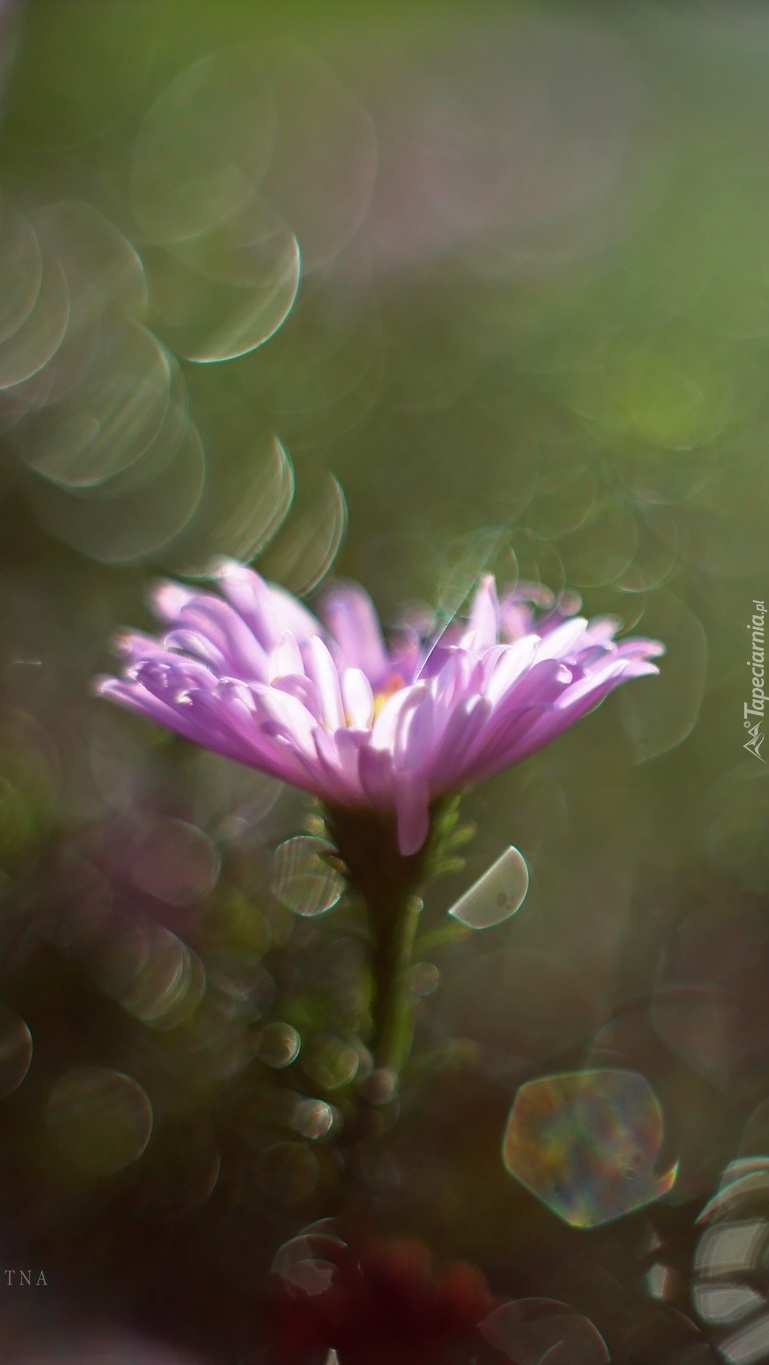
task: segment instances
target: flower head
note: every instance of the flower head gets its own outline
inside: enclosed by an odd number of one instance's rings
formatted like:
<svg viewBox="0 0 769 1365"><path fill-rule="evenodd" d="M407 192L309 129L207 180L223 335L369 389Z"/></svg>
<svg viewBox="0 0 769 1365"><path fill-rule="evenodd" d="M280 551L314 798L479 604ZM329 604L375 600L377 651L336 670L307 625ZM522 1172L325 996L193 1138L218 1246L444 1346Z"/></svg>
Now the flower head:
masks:
<svg viewBox="0 0 769 1365"><path fill-rule="evenodd" d="M96 690L201 745L311 792L329 806L396 818L399 850L406 856L422 848L429 832L431 804L531 755L601 702L621 682L659 670L651 660L664 651L660 642L635 637L614 640L619 623L613 618L586 619L576 614L578 598L554 600L539 585L521 585L499 601L492 576L481 579L466 617L428 635L417 625L404 628L395 640L386 644L373 604L361 586L340 583L325 595L318 619L298 600L241 564L227 560L218 568L219 595L164 581L152 592L152 608L166 629L161 639L134 631L122 634L116 647L125 662L123 678L100 678Z"/></svg>

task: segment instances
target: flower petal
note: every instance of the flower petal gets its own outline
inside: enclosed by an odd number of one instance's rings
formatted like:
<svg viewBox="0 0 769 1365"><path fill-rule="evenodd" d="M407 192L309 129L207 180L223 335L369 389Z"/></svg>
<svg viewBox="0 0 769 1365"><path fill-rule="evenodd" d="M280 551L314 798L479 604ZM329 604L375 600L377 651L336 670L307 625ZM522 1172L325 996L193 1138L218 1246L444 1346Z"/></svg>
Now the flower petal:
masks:
<svg viewBox="0 0 769 1365"><path fill-rule="evenodd" d="M365 806L397 820L399 845L406 856L421 847L428 833L430 801L529 756L592 709L622 681L659 671L651 660L663 650L658 642L641 638L614 639L620 624L613 618L578 618L579 599L564 593L556 600L538 585L521 585L499 605L493 578L486 574L476 591L464 629L458 620L432 636L426 619L387 651L373 604L361 587L340 584L327 595L323 611L330 636L303 604L244 565L223 560L219 572L220 595L173 583L160 583L153 591L153 608L168 630L162 641L135 630L119 637L116 647L126 665L123 679L99 679L97 691L202 745L301 787L334 804ZM377 714L376 689L387 697Z"/></svg>
<svg viewBox="0 0 769 1365"><path fill-rule="evenodd" d="M454 708L442 736L431 757L430 768L431 784L434 792L457 790L466 784L465 772L476 742L482 734L488 723L491 707L490 701L478 696L472 696Z"/></svg>
<svg viewBox="0 0 769 1365"><path fill-rule="evenodd" d="M148 602L153 613L163 622L170 624L176 621L182 608L197 595L195 590L178 583L167 580L160 580L151 585L148 594Z"/></svg>
<svg viewBox="0 0 769 1365"><path fill-rule="evenodd" d="M341 674L341 687L345 713L349 724L358 730L370 728L373 716L374 702L372 687L364 672L357 668L348 668Z"/></svg>
<svg viewBox="0 0 769 1365"><path fill-rule="evenodd" d="M568 660L574 656L580 644L584 643L588 630L588 621L582 617L573 617L561 623L552 630L542 637L541 643L537 651L537 657L539 661L557 658Z"/></svg>
<svg viewBox="0 0 769 1365"><path fill-rule="evenodd" d="M299 752L314 756L315 750L313 735L317 722L305 705L294 696L265 684L256 690L257 712L260 724L269 726L269 734L280 734L291 742Z"/></svg>
<svg viewBox="0 0 769 1365"><path fill-rule="evenodd" d="M289 675L304 675L304 666L301 651L295 637L289 632L285 632L270 653L268 659L268 676L270 683L274 684L276 680Z"/></svg>
<svg viewBox="0 0 769 1365"><path fill-rule="evenodd" d="M240 614L228 603L210 594L200 594L185 604L179 612L176 622L176 630L190 630L207 639L220 650L226 663L227 671L237 676L250 679L267 679L267 657L266 652Z"/></svg>
<svg viewBox="0 0 769 1365"><path fill-rule="evenodd" d="M269 584L254 570L231 559L225 559L220 562L217 576L224 596L242 618L262 648L268 650L274 648L283 634L289 629L299 641L320 630L319 624L308 610L292 596L273 584Z"/></svg>
<svg viewBox="0 0 769 1365"><path fill-rule="evenodd" d="M468 627L462 642L469 646L472 638L472 648L479 652L492 647L498 643L499 621L499 604L493 575L487 574L482 577L475 594L469 618Z"/></svg>
<svg viewBox="0 0 769 1365"><path fill-rule="evenodd" d="M373 807L378 810L393 809L393 786L392 755L385 749L376 749L369 743L361 747L359 758L359 772L363 793Z"/></svg>
<svg viewBox="0 0 769 1365"><path fill-rule="evenodd" d="M397 835L399 850L404 857L415 854L424 844L429 833L430 817L429 813L430 801L430 793L426 778L419 773L397 774L394 783L394 792L397 826Z"/></svg>
<svg viewBox="0 0 769 1365"><path fill-rule="evenodd" d="M373 748L387 751L392 755L395 751L396 744L402 712L412 707L417 699L425 695L428 689L428 683L417 683L400 689L387 698L375 719L372 731L371 744Z"/></svg>
<svg viewBox="0 0 769 1365"><path fill-rule="evenodd" d="M347 665L359 668L375 688L387 675L390 665L377 614L370 596L358 584L337 584L326 594L322 606L322 616Z"/></svg>
<svg viewBox="0 0 769 1365"><path fill-rule="evenodd" d="M416 686L409 689L410 695L407 702L401 709L397 717L393 747L394 766L396 770L414 773L427 770L430 761L433 739L434 700L430 689Z"/></svg>
<svg viewBox="0 0 769 1365"><path fill-rule="evenodd" d="M302 654L307 675L315 684L320 700L323 722L332 730L344 725L344 711L339 676L337 668L327 647L319 636L315 635L308 638L302 646Z"/></svg>

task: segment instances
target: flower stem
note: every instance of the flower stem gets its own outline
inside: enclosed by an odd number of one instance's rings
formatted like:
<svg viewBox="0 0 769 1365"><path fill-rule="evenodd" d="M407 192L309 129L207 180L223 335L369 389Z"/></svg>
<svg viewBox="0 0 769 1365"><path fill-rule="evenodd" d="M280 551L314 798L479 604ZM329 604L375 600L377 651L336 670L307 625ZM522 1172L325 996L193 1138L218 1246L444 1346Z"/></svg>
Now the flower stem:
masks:
<svg viewBox="0 0 769 1365"><path fill-rule="evenodd" d="M391 907L388 915L379 914L377 906L369 906L372 941L372 957L371 966L373 991L372 1012L373 1027L370 1048L376 1070L388 1070L396 1079L408 1057L412 1031L412 1012L408 994L408 973L411 963L414 941L422 904L418 896L410 895L398 907Z"/></svg>
<svg viewBox="0 0 769 1365"><path fill-rule="evenodd" d="M407 979L421 904L417 892L429 871L429 849L427 844L415 854L404 856L399 852L395 821L369 811L351 811L326 807L326 824L346 869L351 890L365 903L368 918L370 963L372 986L372 1033L369 1043L376 1069L387 1070L396 1078L408 1055L411 1035L411 1012L408 996Z"/></svg>
<svg viewBox="0 0 769 1365"><path fill-rule="evenodd" d="M458 799L436 801L431 808L430 835L418 852L404 856L399 848L395 818L369 810L353 810L325 805L324 824L346 874L350 891L365 907L368 924L368 963L371 986L371 1031L367 1041L374 1069L355 1090L339 1145L343 1160L339 1197L342 1208L359 1216L370 1206L371 1152L398 1113L397 1096L398 1080L412 1048L413 1004L408 982L422 903L419 892L442 868L456 840Z"/></svg>

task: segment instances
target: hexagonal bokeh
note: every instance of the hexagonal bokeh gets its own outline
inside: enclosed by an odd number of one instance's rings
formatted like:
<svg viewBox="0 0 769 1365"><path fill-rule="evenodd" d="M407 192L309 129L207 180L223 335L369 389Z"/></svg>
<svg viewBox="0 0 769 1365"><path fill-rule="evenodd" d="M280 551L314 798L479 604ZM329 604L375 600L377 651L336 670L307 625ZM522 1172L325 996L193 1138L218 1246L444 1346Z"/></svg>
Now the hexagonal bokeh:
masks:
<svg viewBox="0 0 769 1365"><path fill-rule="evenodd" d="M510 1113L503 1145L503 1158L508 1171L570 1226L588 1228L608 1223L664 1196L672 1187L676 1177L676 1165L661 1174L654 1170L663 1139L663 1114L658 1098L646 1078L637 1072L604 1069L544 1076L521 1086Z"/></svg>

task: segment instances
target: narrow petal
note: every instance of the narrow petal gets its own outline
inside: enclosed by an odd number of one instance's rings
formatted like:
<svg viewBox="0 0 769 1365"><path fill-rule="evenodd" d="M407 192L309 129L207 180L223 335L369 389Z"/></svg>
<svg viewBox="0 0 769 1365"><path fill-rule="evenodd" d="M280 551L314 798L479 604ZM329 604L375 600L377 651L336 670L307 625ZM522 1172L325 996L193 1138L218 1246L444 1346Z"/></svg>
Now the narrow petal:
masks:
<svg viewBox="0 0 769 1365"><path fill-rule="evenodd" d="M348 723L356 729L366 729L371 726L374 704L373 692L369 681L364 672L357 668L348 668L341 674L341 685L344 708Z"/></svg>
<svg viewBox="0 0 769 1365"><path fill-rule="evenodd" d="M393 778L391 754L387 750L374 748L369 742L361 748L359 759L359 772L363 792L375 809L385 810L393 805Z"/></svg>
<svg viewBox="0 0 769 1365"><path fill-rule="evenodd" d="M411 773L425 772L429 764L433 742L434 699L430 691L415 686L411 690L409 701L400 711L397 719L393 747L394 769Z"/></svg>
<svg viewBox="0 0 769 1365"><path fill-rule="evenodd" d="M594 644L611 642L622 624L620 618L608 615L603 617L592 618L589 622L585 635L587 640Z"/></svg>
<svg viewBox="0 0 769 1365"><path fill-rule="evenodd" d="M410 686L399 689L386 700L374 722L371 741L372 748L386 750L392 754L394 751L402 712L412 707L417 699L426 694L428 685L424 683L417 683Z"/></svg>
<svg viewBox="0 0 769 1365"><path fill-rule="evenodd" d="M221 652L226 662L228 672L241 677L263 680L267 678L267 654L241 615L228 603L209 594L201 594L183 606L177 617L176 628L184 630L188 629L210 640Z"/></svg>
<svg viewBox="0 0 769 1365"><path fill-rule="evenodd" d="M241 616L263 649L273 649L287 628L300 640L320 631L319 623L305 607L283 589L268 583L254 570L233 560L225 559L219 565L218 578L224 597Z"/></svg>
<svg viewBox="0 0 769 1365"><path fill-rule="evenodd" d="M255 766L252 756L245 753L242 743L223 733L218 721L212 725L210 717L202 716L198 698L194 692L187 693L182 700L169 691L166 698L141 684L121 682L115 679L100 680L98 691L126 708L155 722L191 741L235 760Z"/></svg>
<svg viewBox="0 0 769 1365"><path fill-rule="evenodd" d="M257 715L252 709L252 699L246 701L233 689L224 684L215 694L194 692L189 696L192 716L208 736L218 736L220 746L227 745L231 755L243 763L298 786L317 792L319 784L310 782L305 769L298 761L298 754L275 744L273 737L265 733Z"/></svg>
<svg viewBox="0 0 769 1365"><path fill-rule="evenodd" d="M394 790L397 825L397 834L399 850L403 856L409 856L419 851L426 841L429 831L430 818L429 814L430 794L426 779L420 773L398 774L395 779Z"/></svg>
<svg viewBox="0 0 769 1365"><path fill-rule="evenodd" d="M447 652L445 663L432 681L432 690L435 701L434 728L436 739L442 734L450 716L456 706L471 697L483 693L485 668L485 662L477 659L466 650L455 648Z"/></svg>
<svg viewBox="0 0 769 1365"><path fill-rule="evenodd" d="M228 671L229 661L221 649L207 636L201 633L187 629L176 629L169 632L165 637L163 643L165 652L172 650L183 651L200 659L210 666L219 674Z"/></svg>
<svg viewBox="0 0 769 1365"><path fill-rule="evenodd" d="M164 657L168 652L164 643L146 633L135 630L123 630L116 634L113 641L113 653L130 664L151 657Z"/></svg>
<svg viewBox="0 0 769 1365"><path fill-rule="evenodd" d="M342 804L358 804L363 796L358 770L358 761L360 749L360 741L356 744L349 731L339 730L335 736L321 727L317 727L314 736L318 759L328 791L328 798Z"/></svg>
<svg viewBox="0 0 769 1365"><path fill-rule="evenodd" d="M303 674L289 674L274 681L271 686L280 692L284 692L300 701L307 711L320 724L324 723L321 704L317 689L314 683Z"/></svg>
<svg viewBox="0 0 769 1365"><path fill-rule="evenodd" d="M220 562L217 577L223 596L241 616L262 648L268 651L274 647L283 631L276 628L273 618L272 605L269 587L257 572L231 559L225 559Z"/></svg>
<svg viewBox="0 0 769 1365"><path fill-rule="evenodd" d="M526 602L515 599L507 599L502 602L500 609L501 638L506 642L513 643L537 630L535 614L531 606Z"/></svg>
<svg viewBox="0 0 769 1365"><path fill-rule="evenodd" d="M641 637L629 637L616 642L617 655L630 658L651 658L663 655L666 651L666 646L657 640Z"/></svg>
<svg viewBox="0 0 769 1365"><path fill-rule="evenodd" d="M499 604L493 575L487 574L482 577L474 598L470 613L466 635L472 638L472 647L478 651L490 648L498 643L499 621Z"/></svg>
<svg viewBox="0 0 769 1365"><path fill-rule="evenodd" d="M257 707L260 723L267 723L271 725L270 734L280 733L286 738L300 751L311 754L316 753L312 734L317 727L317 722L305 705L295 697L276 688L266 686L257 688Z"/></svg>
<svg viewBox="0 0 769 1365"><path fill-rule="evenodd" d="M584 640L588 630L588 621L582 617L573 617L563 622L554 629L542 637L541 643L537 651L537 660L543 660L557 658L568 660L575 652Z"/></svg>
<svg viewBox="0 0 769 1365"><path fill-rule="evenodd" d="M510 746L518 741L544 710L552 706L571 683L571 671L557 659L539 661L522 675L494 706L486 725L473 746L467 760L476 780L486 772L496 771L507 764L497 762L501 751L510 752Z"/></svg>
<svg viewBox="0 0 769 1365"><path fill-rule="evenodd" d="M456 790L465 784L465 771L476 743L487 725L492 705L484 698L473 696L457 706L451 715L440 741L433 751L430 762L430 778L433 791L438 792Z"/></svg>
<svg viewBox="0 0 769 1365"><path fill-rule="evenodd" d="M584 699L595 695L597 699L602 697L626 676L634 676L636 668L640 667L643 671L659 672L655 665L610 656L606 664L592 672L576 680L565 689L555 702L557 710L567 713Z"/></svg>
<svg viewBox="0 0 769 1365"><path fill-rule="evenodd" d="M495 722L480 734L468 752L463 773L464 783L473 783L521 760L547 741L529 743L539 723L545 724L547 718L555 714L553 704L545 701L529 701L511 709L500 722L495 717ZM568 720L562 728L568 727Z"/></svg>
<svg viewBox="0 0 769 1365"><path fill-rule="evenodd" d="M271 583L269 587L270 599L274 629L278 633L287 626L299 641L307 639L314 635L323 635L319 621L296 597L278 585Z"/></svg>
<svg viewBox="0 0 769 1365"><path fill-rule="evenodd" d="M601 674L585 677L565 688L555 702L522 712L516 725L516 717L510 716L506 733L501 734L483 762L481 775L495 772L513 763L521 762L546 745L599 705L612 690L630 677L659 672L653 663L615 662ZM642 673L628 672L627 668L640 669Z"/></svg>
<svg viewBox="0 0 769 1365"><path fill-rule="evenodd" d="M529 635L510 645L502 647L504 651L497 659L486 684L485 695L494 704L500 701L532 664L538 652L538 637Z"/></svg>
<svg viewBox="0 0 769 1365"><path fill-rule="evenodd" d="M332 730L344 725L344 709L338 671L330 652L318 635L309 638L302 646L302 654L307 675L315 684L320 700L324 723Z"/></svg>
<svg viewBox="0 0 769 1365"><path fill-rule="evenodd" d="M575 681L584 676L591 674L604 667L607 660L617 657L617 651L609 644L598 645L582 649L569 664L569 669Z"/></svg>
<svg viewBox="0 0 769 1365"><path fill-rule="evenodd" d="M151 586L148 595L148 601L151 609L160 621L170 624L176 621L182 608L198 595L195 590L178 583L166 580L159 580Z"/></svg>
<svg viewBox="0 0 769 1365"><path fill-rule="evenodd" d="M556 700L573 679L573 671L558 658L537 661L518 675L511 684L493 703L493 719L495 724L503 720L510 711L519 710L521 706L539 703L550 703Z"/></svg>
<svg viewBox="0 0 769 1365"><path fill-rule="evenodd" d="M268 659L268 678L271 683L282 677L290 675L301 675L305 672L301 651L295 637L289 632L285 632L277 644L270 653Z"/></svg>
<svg viewBox="0 0 769 1365"><path fill-rule="evenodd" d="M106 697L118 703L127 709L153 720L186 736L191 737L189 724L167 703L155 696L139 684L105 676L95 679L94 688L97 695Z"/></svg>
<svg viewBox="0 0 769 1365"><path fill-rule="evenodd" d="M165 656L155 656L141 661L128 670L127 677L150 690L153 694L166 698L174 699L183 696L193 687L202 690L213 690L219 681L214 674L196 660L168 652Z"/></svg>
<svg viewBox="0 0 769 1365"><path fill-rule="evenodd" d="M322 617L348 665L359 668L367 677L375 688L389 672L389 661L376 611L368 594L356 584L338 584L326 595L322 607Z"/></svg>

